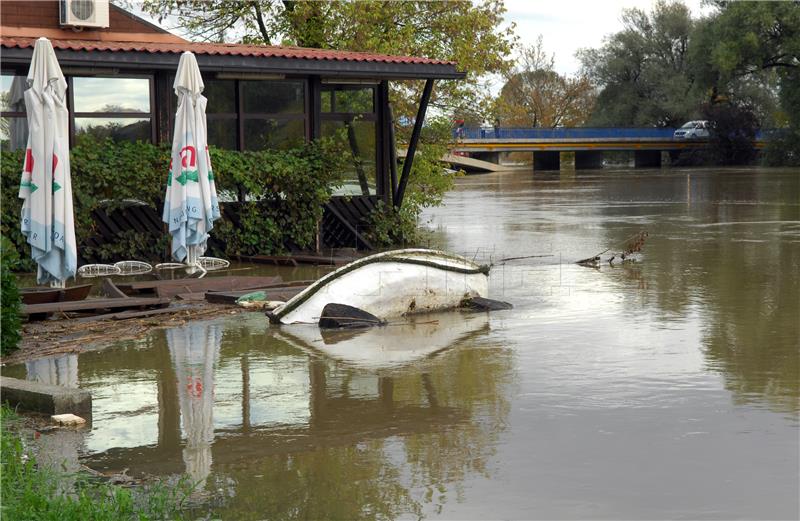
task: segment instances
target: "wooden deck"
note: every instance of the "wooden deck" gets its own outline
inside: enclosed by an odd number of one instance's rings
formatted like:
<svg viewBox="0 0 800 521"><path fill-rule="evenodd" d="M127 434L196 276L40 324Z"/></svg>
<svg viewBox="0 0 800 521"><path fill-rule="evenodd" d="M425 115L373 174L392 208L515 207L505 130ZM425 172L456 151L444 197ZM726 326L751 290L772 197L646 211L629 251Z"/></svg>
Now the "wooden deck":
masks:
<svg viewBox="0 0 800 521"><path fill-rule="evenodd" d="M97 314L134 309L162 308L169 306L171 298L113 298L109 299L90 299L81 301L46 303L21 306L21 314L28 316L29 321L42 320L54 313L90 313Z"/></svg>
<svg viewBox="0 0 800 521"><path fill-rule="evenodd" d="M115 283L115 287L130 297L139 296L154 296L171 298L180 294L195 293L204 293L210 291L233 291L265 287L281 282L281 278L276 276L224 276L222 277L208 277L200 279L160 280L141 281L122 283Z"/></svg>
<svg viewBox="0 0 800 521"><path fill-rule="evenodd" d="M266 294L266 300L287 301L308 287L313 281L303 281L295 281L287 283L274 285L269 287L260 288L227 292L207 292L205 295L205 300L211 303L228 304L235 304L237 299L246 294L256 291L264 291Z"/></svg>

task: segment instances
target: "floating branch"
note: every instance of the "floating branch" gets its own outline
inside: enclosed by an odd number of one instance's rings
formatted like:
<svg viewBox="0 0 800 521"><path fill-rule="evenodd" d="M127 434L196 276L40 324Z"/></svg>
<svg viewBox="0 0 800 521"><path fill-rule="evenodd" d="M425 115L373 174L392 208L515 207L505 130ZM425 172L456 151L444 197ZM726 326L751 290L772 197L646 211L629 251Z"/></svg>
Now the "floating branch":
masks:
<svg viewBox="0 0 800 521"><path fill-rule="evenodd" d="M629 262L634 262L636 258L635 254L640 253L648 236L647 231L640 231L621 242L588 258L578 261L577 264L590 267L598 267L600 263L606 261L612 265L615 261L620 263ZM621 246L622 250L616 250Z"/></svg>

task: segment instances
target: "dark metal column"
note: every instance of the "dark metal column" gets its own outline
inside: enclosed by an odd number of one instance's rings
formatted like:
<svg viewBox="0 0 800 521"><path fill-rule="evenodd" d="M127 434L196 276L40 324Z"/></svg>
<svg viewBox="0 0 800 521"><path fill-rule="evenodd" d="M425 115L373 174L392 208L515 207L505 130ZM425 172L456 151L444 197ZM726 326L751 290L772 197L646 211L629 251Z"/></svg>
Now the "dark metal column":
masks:
<svg viewBox="0 0 800 521"><path fill-rule="evenodd" d="M402 173L394 199L394 205L397 209L401 207L408 181L413 161L431 94L434 81L433 79L427 79L422 95L414 127L404 162Z"/></svg>

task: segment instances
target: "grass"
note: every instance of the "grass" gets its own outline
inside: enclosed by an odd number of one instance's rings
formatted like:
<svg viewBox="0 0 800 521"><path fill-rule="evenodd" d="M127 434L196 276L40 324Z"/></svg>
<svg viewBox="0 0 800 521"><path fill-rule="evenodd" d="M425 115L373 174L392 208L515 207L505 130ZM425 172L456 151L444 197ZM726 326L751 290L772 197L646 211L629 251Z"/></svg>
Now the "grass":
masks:
<svg viewBox="0 0 800 521"><path fill-rule="evenodd" d="M0 454L0 517L4 520L95 520L100 521L109 520L146 520L181 519L181 506L190 492L183 481L173 488L161 482L151 485L131 489L114 486L87 474L67 475L54 469L39 466L34 456L26 446L19 431L20 418L4 404L0 417L0 435L1 439ZM66 492L62 491L63 483L75 482Z"/></svg>

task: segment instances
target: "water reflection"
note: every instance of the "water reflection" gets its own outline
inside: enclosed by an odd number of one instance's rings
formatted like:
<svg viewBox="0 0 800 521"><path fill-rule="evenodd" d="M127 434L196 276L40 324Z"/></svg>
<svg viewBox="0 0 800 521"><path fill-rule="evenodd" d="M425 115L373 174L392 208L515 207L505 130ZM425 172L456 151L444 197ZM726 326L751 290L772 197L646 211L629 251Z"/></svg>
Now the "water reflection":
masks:
<svg viewBox="0 0 800 521"><path fill-rule="evenodd" d="M50 385L57 385L72 388L78 388L78 356L73 354L48 357L25 362L27 380L33 381Z"/></svg>
<svg viewBox="0 0 800 521"><path fill-rule="evenodd" d="M186 472L193 482L202 488L211 470L212 461L211 446L214 437L213 412L215 369L218 361L222 332L219 324L201 323L166 330L166 339L176 377L182 429L186 441L183 456Z"/></svg>
<svg viewBox="0 0 800 521"><path fill-rule="evenodd" d="M198 486L199 497L212 497L222 489L232 498L216 497L215 511L225 519L256 511L266 518L317 518L360 519L393 518L404 514L421 515L425 506L445 504L470 474L491 475L490 459L510 408L505 390L513 378L510 352L484 341L489 330L487 314L436 316L405 326L393 326L344 338L298 333L297 328L270 329L261 313L221 321L201 322L149 335L147 339L100 352L83 353L76 371L81 385L94 395L94 420L80 447L84 464L104 472L119 472L128 467L130 475L188 475ZM346 347L352 342L362 349L374 348L381 355L366 358ZM46 362L63 366L64 358ZM407 343L397 343L400 331Z"/></svg>

